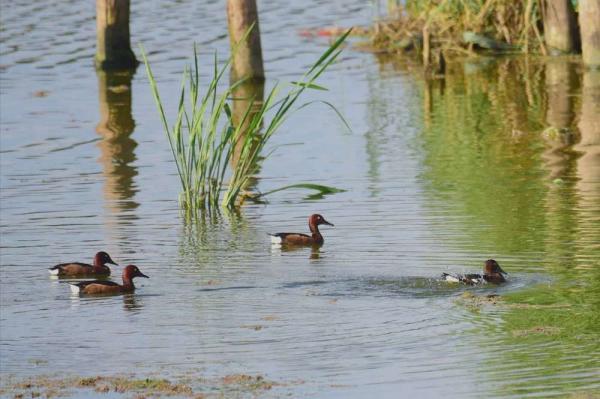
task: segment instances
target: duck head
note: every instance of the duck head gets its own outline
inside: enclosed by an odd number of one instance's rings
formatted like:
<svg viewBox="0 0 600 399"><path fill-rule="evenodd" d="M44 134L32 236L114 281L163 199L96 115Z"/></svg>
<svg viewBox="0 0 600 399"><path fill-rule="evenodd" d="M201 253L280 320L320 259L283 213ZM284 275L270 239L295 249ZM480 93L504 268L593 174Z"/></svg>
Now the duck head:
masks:
<svg viewBox="0 0 600 399"><path fill-rule="evenodd" d="M148 278L150 277L146 275L141 272L137 266L133 265L129 265L123 269L123 280L126 281L130 281L135 277L141 277Z"/></svg>
<svg viewBox="0 0 600 399"><path fill-rule="evenodd" d="M333 224L325 220L323 216L319 214L314 214L309 217L309 226L313 227L314 226L315 227L319 225L326 224L324 225L334 226Z"/></svg>
<svg viewBox="0 0 600 399"><path fill-rule="evenodd" d="M118 265L118 264L112 260L109 254L103 251L99 251L95 256L94 261L94 265L103 266L101 265L110 264L119 266Z"/></svg>
<svg viewBox="0 0 600 399"><path fill-rule="evenodd" d="M507 274L494 259L490 259L485 262L484 270L484 274L487 275L502 274L506 275Z"/></svg>

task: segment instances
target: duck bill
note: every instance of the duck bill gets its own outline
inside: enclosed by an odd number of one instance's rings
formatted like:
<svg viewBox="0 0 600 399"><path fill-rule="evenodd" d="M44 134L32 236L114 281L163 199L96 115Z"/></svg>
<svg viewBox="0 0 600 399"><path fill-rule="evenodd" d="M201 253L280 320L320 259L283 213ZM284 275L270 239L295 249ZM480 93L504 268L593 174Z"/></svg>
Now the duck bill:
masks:
<svg viewBox="0 0 600 399"><path fill-rule="evenodd" d="M113 259L109 257L108 261L106 261L106 263L114 265L119 266L117 263L112 260Z"/></svg>
<svg viewBox="0 0 600 399"><path fill-rule="evenodd" d="M324 224L334 227L334 224L331 223L323 219L322 225L323 224Z"/></svg>
<svg viewBox="0 0 600 399"><path fill-rule="evenodd" d="M503 270L499 265L498 268L498 272L505 275L508 275L508 273Z"/></svg>
<svg viewBox="0 0 600 399"><path fill-rule="evenodd" d="M137 273L136 274L137 277L149 278L150 277L140 272L139 272Z"/></svg>

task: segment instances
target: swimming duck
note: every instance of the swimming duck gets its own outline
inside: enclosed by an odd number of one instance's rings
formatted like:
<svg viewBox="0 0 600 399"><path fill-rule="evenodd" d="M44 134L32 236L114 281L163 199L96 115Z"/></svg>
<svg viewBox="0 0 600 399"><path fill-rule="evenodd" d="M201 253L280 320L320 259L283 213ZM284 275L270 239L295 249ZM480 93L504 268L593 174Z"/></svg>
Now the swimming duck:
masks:
<svg viewBox="0 0 600 399"><path fill-rule="evenodd" d="M491 283L498 284L506 281L503 274L507 274L494 259L490 259L485 262L483 274L476 274L456 275L445 273L442 274L442 279L449 282L460 282L471 285L486 283Z"/></svg>
<svg viewBox="0 0 600 399"><path fill-rule="evenodd" d="M116 294L133 292L135 289L133 282L133 277L139 277L150 278L144 274L134 265L129 265L123 269L122 279L123 283L122 285L112 281L102 280L85 281L76 283L69 283L72 292L79 294Z"/></svg>
<svg viewBox="0 0 600 399"><path fill-rule="evenodd" d="M93 265L77 262L58 264L48 270L51 275L64 276L100 275L108 276L111 272L109 267L105 265L107 263L117 265L106 252L102 251L96 254L94 258Z"/></svg>
<svg viewBox="0 0 600 399"><path fill-rule="evenodd" d="M275 244L304 245L322 245L324 241L323 237L319 231L318 226L324 224L331 226L335 226L333 224L325 220L321 214L314 214L309 217L308 224L312 234L310 235L298 233L280 233L270 234L272 243Z"/></svg>

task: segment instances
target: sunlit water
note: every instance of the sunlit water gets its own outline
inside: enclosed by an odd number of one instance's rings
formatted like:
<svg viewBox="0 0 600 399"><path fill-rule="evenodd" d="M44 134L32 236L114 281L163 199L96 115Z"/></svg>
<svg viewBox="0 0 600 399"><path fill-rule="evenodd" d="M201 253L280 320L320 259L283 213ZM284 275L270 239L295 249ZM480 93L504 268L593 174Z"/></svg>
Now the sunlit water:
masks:
<svg viewBox="0 0 600 399"><path fill-rule="evenodd" d="M295 397L493 397L564 394L600 390L600 317L600 139L597 77L563 61L557 64L520 60L480 61L451 65L447 80L424 83L417 68L348 49L320 82L331 91L311 93L305 100L322 99L334 103L352 126L350 133L328 108L315 105L294 115L271 142L280 148L262 165L257 188L263 191L298 182L317 182L348 190L343 193L312 199L300 190L272 194L267 205L244 205L238 214L223 214L186 224L177 208L178 180L142 67L134 76L128 92L129 78L97 75L92 65L95 39L94 3L23 2L2 8L1 57L1 283L0 367L2 375L115 375L123 372L172 378L193 375L259 374L285 385L268 392L271 396L290 393ZM164 98L174 107L181 71L197 41L207 73L213 50L227 54L225 6L218 2L133 2L131 37L147 49ZM268 85L297 78L326 47L326 39L300 37L299 29L370 23L378 11L367 1L314 1L301 7L267 0L259 3ZM47 267L70 260L90 261L97 250L105 250L122 265L133 263L152 278L139 282L135 295L95 298L72 297L65 282L49 278ZM266 232L307 230L306 216L317 211L337 226L323 229L326 243L320 250L271 248ZM494 257L511 276L508 285L469 289L445 285L436 280L442 271L478 271L485 259ZM496 293L518 302L519 306L490 306L480 310L455 302L466 289L478 295ZM113 267L116 281L122 269ZM550 333L535 328L551 326Z"/></svg>

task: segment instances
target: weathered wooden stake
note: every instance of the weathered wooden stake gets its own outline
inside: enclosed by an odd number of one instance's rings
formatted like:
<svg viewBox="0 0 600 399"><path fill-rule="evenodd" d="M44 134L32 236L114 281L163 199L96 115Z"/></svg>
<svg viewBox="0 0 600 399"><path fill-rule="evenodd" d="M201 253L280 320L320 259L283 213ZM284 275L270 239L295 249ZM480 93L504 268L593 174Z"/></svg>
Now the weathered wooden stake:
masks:
<svg viewBox="0 0 600 399"><path fill-rule="evenodd" d="M422 31L423 39L423 48L422 55L423 65L426 69L427 68L429 67L430 59L430 36L428 28L427 24L423 27Z"/></svg>
<svg viewBox="0 0 600 399"><path fill-rule="evenodd" d="M232 79L237 80L247 78L260 81L265 79L264 73L258 15L256 0L227 0L227 10L230 41L232 50L237 45L237 49L231 65ZM251 27L253 28L249 33L246 40L241 41Z"/></svg>
<svg viewBox="0 0 600 399"><path fill-rule="evenodd" d="M579 22L581 34L582 53L584 64L589 67L596 68L600 68L600 0L580 0L579 5Z"/></svg>
<svg viewBox="0 0 600 399"><path fill-rule="evenodd" d="M573 53L577 51L578 43L577 23L575 13L572 4L570 0L545 0L545 11L543 20L544 24L544 35L546 43L551 54L556 55L563 53Z"/></svg>
<svg viewBox="0 0 600 399"><path fill-rule="evenodd" d="M232 117L234 126L241 125L241 134L239 138L233 155L231 159L231 163L234 168L237 164L243 149L243 145L247 130L251 123L253 118L263 105L264 101L264 80L259 80L251 79L237 86L233 93L234 100L232 102L233 110ZM244 121L244 116L249 109L249 113ZM235 80L232 78L232 84Z"/></svg>
<svg viewBox="0 0 600 399"><path fill-rule="evenodd" d="M96 54L96 64L97 68L105 70L126 69L134 69L138 64L130 45L129 17L130 13L130 0L96 0L97 43Z"/></svg>

